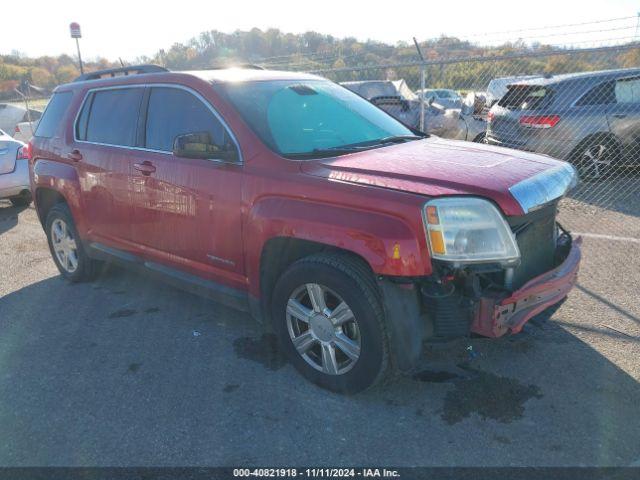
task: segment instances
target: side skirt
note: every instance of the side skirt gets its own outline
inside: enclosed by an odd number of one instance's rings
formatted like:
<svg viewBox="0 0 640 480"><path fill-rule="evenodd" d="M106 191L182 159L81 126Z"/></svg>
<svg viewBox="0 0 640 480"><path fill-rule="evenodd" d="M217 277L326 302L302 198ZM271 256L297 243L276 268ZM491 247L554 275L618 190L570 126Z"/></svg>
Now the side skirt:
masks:
<svg viewBox="0 0 640 480"><path fill-rule="evenodd" d="M85 247L90 257L108 262L114 263L157 278L178 288L210 299L240 311L250 312L248 293L202 278L156 262L147 261L140 257L118 249L113 248L97 242L92 242Z"/></svg>

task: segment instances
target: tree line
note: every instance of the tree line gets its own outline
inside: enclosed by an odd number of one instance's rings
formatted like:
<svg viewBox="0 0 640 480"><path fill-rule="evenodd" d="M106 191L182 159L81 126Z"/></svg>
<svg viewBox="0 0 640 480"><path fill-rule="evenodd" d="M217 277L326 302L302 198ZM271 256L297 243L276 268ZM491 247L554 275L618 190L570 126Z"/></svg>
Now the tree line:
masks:
<svg viewBox="0 0 640 480"><path fill-rule="evenodd" d="M248 31L222 32L215 30L204 32L184 43L177 43L152 55L137 57L136 63L156 63L175 70L188 69L203 69L245 63L251 63L275 69L310 70L370 66L417 61L418 56L414 45L402 41L394 45L375 41L360 41L352 37L340 38L315 32L296 34L283 32L277 29L262 30L255 28ZM497 46L485 46L452 37L445 36L420 43L425 60L433 61L470 57L507 56L517 53L549 53L542 57L522 58L489 62L465 62L429 67L427 74L429 86L465 89L479 87L479 78L485 84L490 78L519 74L550 74L577 71L640 66L640 42L632 49L571 55L562 55L562 48L537 43L529 44L516 40ZM15 52L9 55L0 55L0 92L14 90L23 80L44 88L52 88L59 84L69 82L79 74L76 59L68 55L48 56L30 58ZM354 80L401 76L405 73L378 69L333 74L335 80ZM119 63L101 58L84 63L87 71L119 66Z"/></svg>

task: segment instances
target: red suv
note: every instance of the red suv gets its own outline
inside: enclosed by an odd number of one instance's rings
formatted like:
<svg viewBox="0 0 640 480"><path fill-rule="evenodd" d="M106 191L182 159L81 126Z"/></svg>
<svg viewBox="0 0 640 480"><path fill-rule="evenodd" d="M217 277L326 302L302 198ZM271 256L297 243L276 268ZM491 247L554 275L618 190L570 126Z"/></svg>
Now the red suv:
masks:
<svg viewBox="0 0 640 480"><path fill-rule="evenodd" d="M306 378L333 391L356 392L376 383L391 371L412 369L421 355L424 340L468 336L471 332L490 337L519 332L528 319L564 298L575 282L580 259L579 243L556 223L557 202L577 181L571 165L540 155L421 135L345 88L314 75L247 68L174 73L157 66L139 66L87 74L56 89L30 145L30 170L35 202L55 262L63 276L72 281L89 280L103 261L119 262L154 273L251 314L275 332L291 362Z"/></svg>

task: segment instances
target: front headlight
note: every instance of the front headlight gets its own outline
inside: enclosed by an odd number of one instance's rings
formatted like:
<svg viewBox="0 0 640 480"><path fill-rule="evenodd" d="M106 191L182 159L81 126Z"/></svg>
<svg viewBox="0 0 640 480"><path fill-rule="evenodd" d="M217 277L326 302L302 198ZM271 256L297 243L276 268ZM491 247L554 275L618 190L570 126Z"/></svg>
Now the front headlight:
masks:
<svg viewBox="0 0 640 480"><path fill-rule="evenodd" d="M449 197L428 201L424 208L424 220L427 236L432 258L451 262L462 263L497 262L509 264L516 264L520 257L520 253L515 238L503 216L493 204L486 200L480 198L466 197Z"/></svg>

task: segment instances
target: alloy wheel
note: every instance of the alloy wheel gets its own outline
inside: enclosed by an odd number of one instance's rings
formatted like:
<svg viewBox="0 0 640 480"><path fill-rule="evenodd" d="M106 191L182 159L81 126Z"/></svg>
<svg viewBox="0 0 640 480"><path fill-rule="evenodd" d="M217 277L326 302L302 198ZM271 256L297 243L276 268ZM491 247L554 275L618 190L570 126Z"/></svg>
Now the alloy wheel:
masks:
<svg viewBox="0 0 640 480"><path fill-rule="evenodd" d="M612 163L613 152L611 147L603 142L587 147L582 154L580 160L580 169L587 177L598 178L603 174L605 169L609 167Z"/></svg>
<svg viewBox="0 0 640 480"><path fill-rule="evenodd" d="M51 223L51 238L53 249L59 263L63 269L69 273L75 272L78 267L78 253L76 241L71 230L64 220L57 218Z"/></svg>
<svg viewBox="0 0 640 480"><path fill-rule="evenodd" d="M297 288L291 295L287 303L286 316L288 332L293 345L300 356L310 365L317 370L329 375L341 375L352 369L360 357L361 349L361 341L360 330L355 317L349 306L339 295L323 285L312 283L308 283Z"/></svg>

